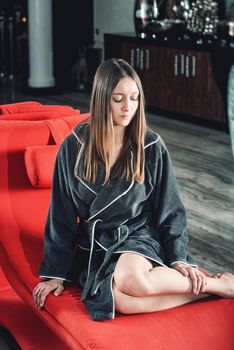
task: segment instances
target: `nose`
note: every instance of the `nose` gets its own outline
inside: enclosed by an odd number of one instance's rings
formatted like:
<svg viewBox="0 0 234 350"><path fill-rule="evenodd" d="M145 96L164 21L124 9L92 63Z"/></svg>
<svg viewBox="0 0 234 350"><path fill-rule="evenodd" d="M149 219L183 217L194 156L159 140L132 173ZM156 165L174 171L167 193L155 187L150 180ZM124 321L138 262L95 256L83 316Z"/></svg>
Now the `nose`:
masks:
<svg viewBox="0 0 234 350"><path fill-rule="evenodd" d="M127 98L125 101L124 99L123 110L128 111L129 111L130 107L130 102Z"/></svg>

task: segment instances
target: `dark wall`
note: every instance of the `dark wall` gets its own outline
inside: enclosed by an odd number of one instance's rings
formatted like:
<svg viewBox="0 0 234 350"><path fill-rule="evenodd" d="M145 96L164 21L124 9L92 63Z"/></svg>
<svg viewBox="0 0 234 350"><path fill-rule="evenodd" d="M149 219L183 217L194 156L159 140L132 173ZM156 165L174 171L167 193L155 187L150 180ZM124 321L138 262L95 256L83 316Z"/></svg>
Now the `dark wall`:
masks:
<svg viewBox="0 0 234 350"><path fill-rule="evenodd" d="M27 5L27 0L1 0L0 3L0 11L3 10L7 12L7 14L12 14L13 11L15 6L19 5L26 9Z"/></svg>
<svg viewBox="0 0 234 350"><path fill-rule="evenodd" d="M53 38L54 60L54 73L56 81L64 85L69 85L70 76L72 67L78 59L79 50L83 50L83 47L92 46L93 42L93 0L52 0L53 20ZM3 70L5 75L9 75L13 72L15 76L28 74L28 30L27 23L20 23L20 25L16 25L17 11L21 10L21 16L27 17L27 0L0 0L0 32L1 30L1 18L4 14L4 33L5 38L3 44L0 36L0 75ZM14 52L10 51L9 45L11 41L9 37L9 17L13 17L14 21L14 36L13 40ZM13 66L10 62L14 59ZM22 30L24 33L22 37Z"/></svg>
<svg viewBox="0 0 234 350"><path fill-rule="evenodd" d="M28 37L27 14L27 1L23 0L19 0L15 1L11 0L1 0L0 3L0 78L6 78L11 77L11 79L20 76L26 76L28 73Z"/></svg>
<svg viewBox="0 0 234 350"><path fill-rule="evenodd" d="M56 80L62 83L68 84L70 77L72 67L78 59L79 51L85 47L93 45L93 0L53 0L53 27L54 49L54 68Z"/></svg>

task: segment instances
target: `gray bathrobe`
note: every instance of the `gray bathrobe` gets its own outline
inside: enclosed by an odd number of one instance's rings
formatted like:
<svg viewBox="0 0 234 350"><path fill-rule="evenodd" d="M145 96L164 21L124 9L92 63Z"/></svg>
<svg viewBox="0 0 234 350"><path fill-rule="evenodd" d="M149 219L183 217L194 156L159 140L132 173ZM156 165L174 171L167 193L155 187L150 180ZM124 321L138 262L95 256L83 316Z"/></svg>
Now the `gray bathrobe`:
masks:
<svg viewBox="0 0 234 350"><path fill-rule="evenodd" d="M187 254L186 249L187 242L186 221L186 214L180 196L170 157L164 144L156 133L148 131L145 137L145 180L142 185L133 181L126 181L112 174L110 184L102 186L105 173L104 164L100 162L96 184L88 183L83 179L83 168L85 144L89 125L83 124L76 127L72 133L63 142L58 153L54 172L51 201L45 229L44 246L44 256L40 271L40 278L59 278L68 281L72 280L78 283L83 289L82 299L85 304L90 315L93 320L114 319L115 309L112 286L113 272L120 254L126 252L134 252L149 259L153 265L171 266L178 261L195 266Z"/></svg>

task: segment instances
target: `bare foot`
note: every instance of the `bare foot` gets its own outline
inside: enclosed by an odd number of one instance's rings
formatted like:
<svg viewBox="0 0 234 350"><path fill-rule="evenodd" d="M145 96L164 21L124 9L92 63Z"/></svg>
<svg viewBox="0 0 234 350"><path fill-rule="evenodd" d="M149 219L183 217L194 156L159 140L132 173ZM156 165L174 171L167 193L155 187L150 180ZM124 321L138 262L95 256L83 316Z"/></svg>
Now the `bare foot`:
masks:
<svg viewBox="0 0 234 350"><path fill-rule="evenodd" d="M217 293L217 294L225 298L234 298L234 275L230 273L226 272L225 273L219 274L212 276L213 278L217 278L221 281L220 282L222 281L222 290L221 288L219 293Z"/></svg>

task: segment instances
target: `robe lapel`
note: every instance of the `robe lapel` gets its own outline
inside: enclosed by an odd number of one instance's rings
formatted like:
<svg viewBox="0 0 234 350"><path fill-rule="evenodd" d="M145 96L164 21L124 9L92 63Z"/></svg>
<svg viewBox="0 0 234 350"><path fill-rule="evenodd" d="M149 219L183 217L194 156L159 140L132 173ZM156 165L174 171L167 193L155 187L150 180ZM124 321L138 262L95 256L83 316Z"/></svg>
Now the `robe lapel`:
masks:
<svg viewBox="0 0 234 350"><path fill-rule="evenodd" d="M117 179L114 184L107 185L102 187L101 188L94 199L90 207L90 215L89 220L97 219L102 218L102 217L107 209L111 209L113 211L118 211L118 200L127 194L131 189L133 187L134 181L125 181L121 179Z"/></svg>
<svg viewBox="0 0 234 350"><path fill-rule="evenodd" d="M77 179L83 186L82 191L83 189L85 195L87 191L92 193L94 195L94 199L98 193L102 185L104 177L104 169L99 169L96 183L95 184L89 183L83 178L84 166L84 150L85 144L83 144L79 152L78 159L76 160L75 171L75 176Z"/></svg>
<svg viewBox="0 0 234 350"><path fill-rule="evenodd" d="M104 166L100 161L99 164L97 178L96 183L92 184L85 181L83 177L84 163L84 156L85 142L81 142L81 147L75 168L76 177L78 181L78 185L80 188L79 194L82 198L88 205L90 207L88 220L95 220L101 218L107 211L107 209L115 211L118 210L118 200L124 196L130 191L134 184L134 180L128 181L119 178L114 180L113 184L103 185L105 174L105 170ZM83 141L86 137L86 131L85 130Z"/></svg>
<svg viewBox="0 0 234 350"><path fill-rule="evenodd" d="M102 185L104 181L105 171L104 165L100 162L97 176L97 180L95 184L92 184L85 181L83 177L84 161L83 152L85 144L83 144L80 151L79 158L77 162L76 169L76 177L78 181L78 186L81 186L83 188L79 191L83 200L88 203L90 208L88 220L91 220L101 218L107 209L111 207L111 209L116 210L113 206L118 204L118 200L124 196L130 191L134 184L134 180L128 181L118 178L113 183L106 185Z"/></svg>
<svg viewBox="0 0 234 350"><path fill-rule="evenodd" d="M89 220L98 219L102 219L103 215L107 214L108 209L112 211L112 213L117 210L118 213L118 200L127 194L132 188L134 184L134 180L128 181L124 180L120 178L114 179L114 181L107 185L98 187L100 188L90 207L90 213ZM105 171L103 164L100 163L100 173L98 177L98 182L100 185L100 180L103 182ZM132 161L132 152L131 154L131 163Z"/></svg>

